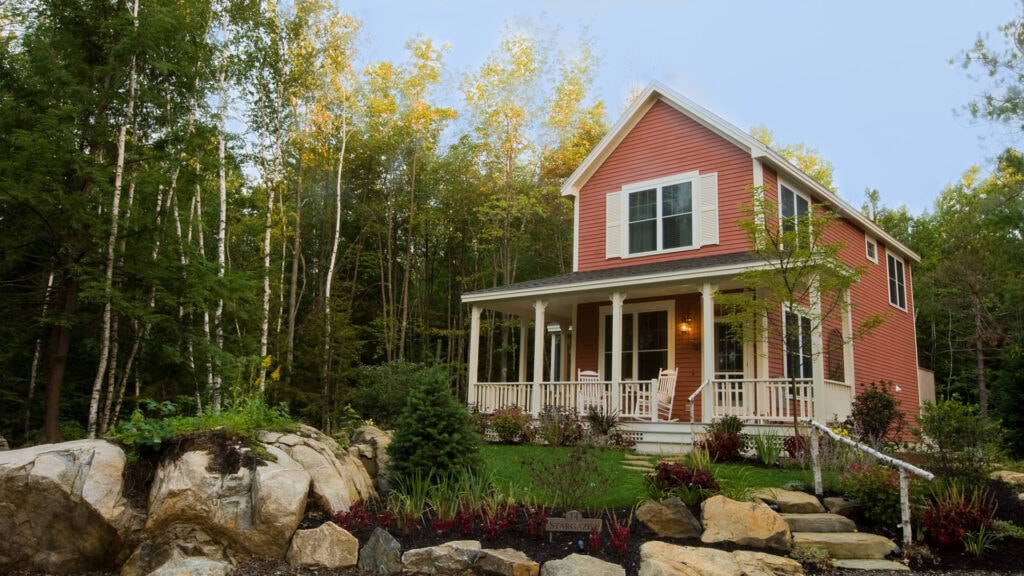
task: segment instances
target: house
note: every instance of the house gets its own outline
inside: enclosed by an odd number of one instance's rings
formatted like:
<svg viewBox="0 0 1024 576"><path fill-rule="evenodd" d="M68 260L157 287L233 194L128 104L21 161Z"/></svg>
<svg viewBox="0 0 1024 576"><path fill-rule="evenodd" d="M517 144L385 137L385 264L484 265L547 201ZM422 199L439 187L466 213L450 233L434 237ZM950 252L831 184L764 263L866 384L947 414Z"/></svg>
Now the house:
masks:
<svg viewBox="0 0 1024 576"><path fill-rule="evenodd" d="M605 407L638 424L664 421L705 422L730 413L755 424L788 422L794 412L826 422L849 415L852 398L870 382L890 381L898 401L909 413L919 405L911 266L919 257L848 204L753 137L662 84L649 86L564 184L561 193L575 202L573 272L464 294L463 301L472 307L467 401L485 412L516 404L535 415L548 406L579 410L581 393L590 384L578 381L581 371L595 371ZM827 201L838 218L829 229L830 240L843 242L842 260L866 270L847 296L850 306L840 317L800 333L796 339L803 362L787 363L782 338L763 337L739 343L728 335L715 294L746 289L736 277L749 267L763 265L754 255L739 222L757 187L788 216L798 217L811 206ZM480 381L481 316L487 310L521 317L521 353L517 382ZM674 390L665 398L672 410L656 411L657 379L662 369L674 370ZM874 313L884 315L884 322L862 339L851 339L852 328ZM800 385L795 398L789 380L792 375ZM803 326L796 316L792 325Z"/></svg>

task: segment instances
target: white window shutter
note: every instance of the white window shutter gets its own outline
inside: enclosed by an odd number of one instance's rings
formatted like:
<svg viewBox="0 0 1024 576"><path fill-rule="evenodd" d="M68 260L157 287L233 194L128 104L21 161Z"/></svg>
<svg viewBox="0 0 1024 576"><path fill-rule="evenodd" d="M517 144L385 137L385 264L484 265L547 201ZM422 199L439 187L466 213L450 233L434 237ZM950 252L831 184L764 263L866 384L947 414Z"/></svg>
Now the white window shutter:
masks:
<svg viewBox="0 0 1024 576"><path fill-rule="evenodd" d="M622 257L623 251L622 247L623 239L622 192L611 193L606 196L606 258L617 258Z"/></svg>
<svg viewBox="0 0 1024 576"><path fill-rule="evenodd" d="M717 173L701 174L699 199L700 205L700 245L719 245L718 200L718 190Z"/></svg>

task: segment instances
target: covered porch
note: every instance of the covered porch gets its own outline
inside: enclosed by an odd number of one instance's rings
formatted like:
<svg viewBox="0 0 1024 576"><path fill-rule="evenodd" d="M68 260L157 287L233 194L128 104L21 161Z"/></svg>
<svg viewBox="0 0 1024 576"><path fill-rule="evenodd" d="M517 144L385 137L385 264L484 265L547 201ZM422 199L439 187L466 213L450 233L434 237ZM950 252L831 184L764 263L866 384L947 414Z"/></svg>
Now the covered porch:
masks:
<svg viewBox="0 0 1024 576"><path fill-rule="evenodd" d="M848 416L854 392L852 344L846 344L825 355L822 329L807 330L802 336L797 369L788 366L782 342L769 337L767 329L756 340L739 343L731 337L714 297L715 293L745 289L733 280L751 262L744 254L710 260L704 258L568 275L464 294L463 301L471 305L467 404L484 413L515 406L536 417L547 408L585 415L584 399L597 389L598 409L628 422L706 423L729 414L755 425L787 424L795 417L827 421ZM518 334L513 378L494 377L496 370L481 370L482 317L486 311L518 317ZM679 373L669 401L670 411L658 412L657 375L664 368ZM834 329L845 342L853 327L848 316ZM592 381L580 382L580 371L596 373Z"/></svg>

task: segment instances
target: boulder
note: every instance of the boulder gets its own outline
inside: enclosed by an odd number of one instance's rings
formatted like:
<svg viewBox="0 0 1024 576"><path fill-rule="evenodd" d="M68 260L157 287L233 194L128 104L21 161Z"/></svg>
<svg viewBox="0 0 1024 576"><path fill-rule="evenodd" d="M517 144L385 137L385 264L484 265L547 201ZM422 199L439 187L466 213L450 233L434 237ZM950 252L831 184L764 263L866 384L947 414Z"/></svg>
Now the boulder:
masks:
<svg viewBox="0 0 1024 576"><path fill-rule="evenodd" d="M622 566L590 556L577 554L572 554L564 558L548 561L543 564L540 571L540 576L625 576L626 572Z"/></svg>
<svg viewBox="0 0 1024 576"><path fill-rule="evenodd" d="M347 511L355 502L374 497L376 493L371 479L358 457L341 448L336 441L312 427L301 425L296 434L263 434L260 439L266 445L280 449L310 474L312 485L312 496L316 505L328 512Z"/></svg>
<svg viewBox="0 0 1024 576"><path fill-rule="evenodd" d="M855 521L863 517L863 508L858 500L842 497L825 497L823 502L827 512L843 516Z"/></svg>
<svg viewBox="0 0 1024 576"><path fill-rule="evenodd" d="M766 488L754 492L754 498L768 504L773 504L777 506L777 511L781 513L806 514L821 513L826 511L816 496L800 491L796 491L779 488Z"/></svg>
<svg viewBox="0 0 1024 576"><path fill-rule="evenodd" d="M292 538L286 557L289 564L294 567L302 567L335 569L356 566L359 554L359 542L353 535L333 522L328 521L313 529L296 531Z"/></svg>
<svg viewBox="0 0 1024 576"><path fill-rule="evenodd" d="M358 456L369 474L375 481L377 489L383 492L388 489L386 479L388 472L388 459L387 448L392 440L392 432L385 431L370 425L364 425L356 430L352 437L352 446L358 451Z"/></svg>
<svg viewBox="0 0 1024 576"><path fill-rule="evenodd" d="M304 514L311 476L284 452L270 444L266 449L272 458L251 467L241 466L228 470L220 469L209 452L196 450L184 452L176 460L163 462L155 473L149 499L149 511L145 527L146 535L152 535L179 524L191 524L201 529L219 541L245 552L283 559L290 540Z"/></svg>
<svg viewBox="0 0 1024 576"><path fill-rule="evenodd" d="M1004 470L995 471L990 474L990 479L997 480L1019 487L1024 485L1024 472L1020 472Z"/></svg>
<svg viewBox="0 0 1024 576"><path fill-rule="evenodd" d="M477 557L473 566L474 570L493 576L538 576L540 568L539 564L531 559L522 552L509 548L504 549L483 549Z"/></svg>
<svg viewBox="0 0 1024 576"><path fill-rule="evenodd" d="M791 548L791 533L784 519L777 513L761 503L736 501L717 494L701 503L702 513L701 522L705 528L700 541L710 544L722 544L726 543L755 548L778 550L784 552Z"/></svg>
<svg viewBox="0 0 1024 576"><path fill-rule="evenodd" d="M678 497L673 497L660 502L646 501L639 506L636 512L636 518L659 536L682 539L700 537L702 530L700 523Z"/></svg>
<svg viewBox="0 0 1024 576"><path fill-rule="evenodd" d="M123 494L123 476L126 460L123 450L108 442L100 440L81 440L0 452L0 570L29 569L57 573L108 569L114 565L127 537L133 512Z"/></svg>
<svg viewBox="0 0 1024 576"><path fill-rule="evenodd" d="M641 545L641 560L639 576L795 576L804 574L801 565L793 559L757 552L738 551L733 553L712 548L681 546L655 541L650 541Z"/></svg>
<svg viewBox="0 0 1024 576"><path fill-rule="evenodd" d="M119 576L148 576L157 575L174 576L183 575L224 576L234 568L234 562L226 548L201 530L185 525L179 525L170 528L141 543L121 568Z"/></svg>
<svg viewBox="0 0 1024 576"><path fill-rule="evenodd" d="M377 527L359 553L358 566L361 571L376 574L392 574L400 572L402 568L401 551L401 545L395 538L384 529Z"/></svg>
<svg viewBox="0 0 1024 576"><path fill-rule="evenodd" d="M409 550L402 555L402 569L404 573L421 573L441 576L452 575L462 575L468 573L481 552L481 546L479 541L453 541L439 546Z"/></svg>

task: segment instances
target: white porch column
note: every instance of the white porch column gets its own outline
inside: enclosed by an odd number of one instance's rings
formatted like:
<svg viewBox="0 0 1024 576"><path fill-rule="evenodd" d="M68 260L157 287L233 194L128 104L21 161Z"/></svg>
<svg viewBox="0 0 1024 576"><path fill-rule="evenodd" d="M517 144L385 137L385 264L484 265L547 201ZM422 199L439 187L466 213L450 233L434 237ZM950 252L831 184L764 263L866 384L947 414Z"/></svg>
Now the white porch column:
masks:
<svg viewBox="0 0 1024 576"><path fill-rule="evenodd" d="M814 414L809 416L823 423L831 415L825 412L828 407L825 396L824 375L824 349L822 324L823 324L820 295L817 289L817 281L815 280L809 295L813 315L811 341L812 367L812 381Z"/></svg>
<svg viewBox="0 0 1024 576"><path fill-rule="evenodd" d="M477 306L473 306L471 310L471 326L469 340L468 377L467 380L467 404L477 404L476 391L476 386L478 378L479 349L481 308Z"/></svg>
<svg viewBox="0 0 1024 576"><path fill-rule="evenodd" d="M699 385L706 383L714 378L715 368L714 304L713 295L719 286L709 283L704 283L701 289L702 301L701 322L702 326L701 345L702 369L702 380ZM701 396L702 415L701 420L709 423L713 408L714 389L706 386Z"/></svg>
<svg viewBox="0 0 1024 576"><path fill-rule="evenodd" d="M622 315L623 305L626 295L620 292L615 292L610 297L612 304L612 350L611 375L606 375L607 379L611 381L611 388L612 400L610 408L614 413L622 410L619 391L621 387L622 357Z"/></svg>
<svg viewBox="0 0 1024 576"><path fill-rule="evenodd" d="M855 385L853 329L852 309L849 290L844 296L845 304L845 312L843 315L843 327L842 325L844 343L843 352L844 382L851 388L851 402L856 394Z"/></svg>
<svg viewBox="0 0 1024 576"><path fill-rule="evenodd" d="M525 317L520 315L520 336L518 376L517 381L521 383L528 382L527 371L528 362L527 361L529 349L528 347L529 337L529 320ZM538 345L543 346L543 339Z"/></svg>
<svg viewBox="0 0 1024 576"><path fill-rule="evenodd" d="M559 334L551 330L548 335L549 349L549 358L548 381L559 381L560 377L556 372L559 356L557 352L558 348L557 346Z"/></svg>
<svg viewBox="0 0 1024 576"><path fill-rule="evenodd" d="M546 328L545 313L547 302L538 300L534 304L535 313L534 342L534 362L531 407L531 412L535 417L539 415L541 406L541 384L543 380L544 362L543 364L544 352L544 337Z"/></svg>
<svg viewBox="0 0 1024 576"><path fill-rule="evenodd" d="M571 380L570 374L569 359L570 334L569 333L571 324L560 323L561 339L560 361L561 371L559 378L560 381L567 381Z"/></svg>

